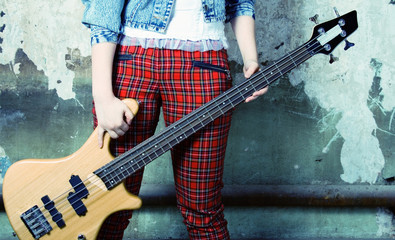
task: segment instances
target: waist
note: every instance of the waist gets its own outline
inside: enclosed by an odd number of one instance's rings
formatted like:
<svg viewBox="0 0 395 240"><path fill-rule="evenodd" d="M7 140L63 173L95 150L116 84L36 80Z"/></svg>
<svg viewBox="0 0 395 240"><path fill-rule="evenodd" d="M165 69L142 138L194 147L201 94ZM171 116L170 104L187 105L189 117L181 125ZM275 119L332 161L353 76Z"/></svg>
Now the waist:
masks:
<svg viewBox="0 0 395 240"><path fill-rule="evenodd" d="M140 46L144 48L177 49L191 52L198 51L203 52L212 50L217 51L223 49L228 49L229 46L226 38L214 40L215 39L209 39L191 40L185 39L167 38L137 37L133 37L126 35L121 35L119 40L119 44L127 46Z"/></svg>

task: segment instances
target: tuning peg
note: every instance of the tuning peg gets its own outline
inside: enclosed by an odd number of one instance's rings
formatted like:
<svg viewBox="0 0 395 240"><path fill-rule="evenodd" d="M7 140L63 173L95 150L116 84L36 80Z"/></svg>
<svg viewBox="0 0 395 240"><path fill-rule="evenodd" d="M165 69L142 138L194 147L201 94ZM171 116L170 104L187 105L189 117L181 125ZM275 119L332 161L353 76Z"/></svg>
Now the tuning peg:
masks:
<svg viewBox="0 0 395 240"><path fill-rule="evenodd" d="M340 15L336 7L333 7L333 9L337 17L340 17Z"/></svg>
<svg viewBox="0 0 395 240"><path fill-rule="evenodd" d="M309 18L309 20L315 23L315 24L319 24L318 18L319 16L320 15L316 14L314 16Z"/></svg>
<svg viewBox="0 0 395 240"><path fill-rule="evenodd" d="M344 50L347 50L355 45L355 44L350 42L347 40L345 40L345 46ZM340 15L336 7L333 8L335 13L337 17L340 17ZM343 19L342 18L339 23L342 27L345 23Z"/></svg>
<svg viewBox="0 0 395 240"><path fill-rule="evenodd" d="M344 50L347 50L355 45L355 44L350 42L347 40L345 40L345 45Z"/></svg>
<svg viewBox="0 0 395 240"><path fill-rule="evenodd" d="M330 64L335 63L333 62L340 60L332 54L330 54L330 58L329 62Z"/></svg>

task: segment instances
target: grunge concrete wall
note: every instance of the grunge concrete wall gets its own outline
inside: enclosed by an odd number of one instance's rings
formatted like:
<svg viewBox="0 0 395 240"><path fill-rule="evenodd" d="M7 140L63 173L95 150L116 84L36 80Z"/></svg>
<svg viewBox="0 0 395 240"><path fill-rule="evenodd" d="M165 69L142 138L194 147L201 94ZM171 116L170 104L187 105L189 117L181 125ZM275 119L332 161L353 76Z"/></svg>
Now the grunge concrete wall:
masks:
<svg viewBox="0 0 395 240"><path fill-rule="evenodd" d="M395 2L391 0L308 1L296 0L256 0L256 18L257 40L261 65L266 66L308 40L315 24L308 19L318 13L318 21L323 22L335 17L333 6L342 14L355 9L358 13L359 28L349 39L355 46L345 52L342 44L333 53L338 60L331 65L327 55L318 55L306 62L271 86L267 94L254 102L241 105L235 110L226 159L225 185L288 185L311 184L324 186L333 184L350 185L393 184L395 173L394 141L395 137L395 95L394 78ZM0 153L3 175L7 164L26 158L54 158L69 155L80 147L92 131L91 115L90 62L89 32L80 22L84 6L77 0L51 2L43 1L0 0ZM394 236L393 213L387 208L325 208L228 206L226 211L232 236L236 238L290 238L339 237L379 239ZM186 238L186 233L176 207L144 207L136 213L127 235L143 239L162 238ZM172 184L172 172L168 153L147 167L143 184ZM227 35L231 46L229 50L234 82L242 81L241 60L231 28L227 26ZM1 216L0 238L5 240L11 231L3 212Z"/></svg>

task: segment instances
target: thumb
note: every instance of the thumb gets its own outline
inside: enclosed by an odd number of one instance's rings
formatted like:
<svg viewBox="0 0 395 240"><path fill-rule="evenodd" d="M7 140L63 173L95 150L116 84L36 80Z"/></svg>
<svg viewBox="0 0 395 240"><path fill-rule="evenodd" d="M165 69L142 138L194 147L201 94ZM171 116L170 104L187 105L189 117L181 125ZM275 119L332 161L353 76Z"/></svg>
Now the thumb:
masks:
<svg viewBox="0 0 395 240"><path fill-rule="evenodd" d="M245 78L248 78L257 71L259 70L259 64L255 61L247 61L244 66L244 74Z"/></svg>
<svg viewBox="0 0 395 240"><path fill-rule="evenodd" d="M127 124L130 125L134 116L133 112L126 106L125 112L125 116Z"/></svg>
<svg viewBox="0 0 395 240"><path fill-rule="evenodd" d="M244 76L245 78L249 78L254 72L255 71L251 68L250 68L246 69L246 71L244 72Z"/></svg>
<svg viewBox="0 0 395 240"><path fill-rule="evenodd" d="M102 127L98 126L97 129L98 127L98 144L99 148L102 148L103 146L103 140L105 131Z"/></svg>

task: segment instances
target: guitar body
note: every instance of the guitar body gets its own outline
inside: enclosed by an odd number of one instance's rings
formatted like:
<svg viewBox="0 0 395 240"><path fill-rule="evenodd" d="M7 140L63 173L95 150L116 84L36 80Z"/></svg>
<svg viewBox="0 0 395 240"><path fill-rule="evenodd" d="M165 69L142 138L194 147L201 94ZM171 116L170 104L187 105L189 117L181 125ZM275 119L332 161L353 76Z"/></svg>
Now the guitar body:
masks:
<svg viewBox="0 0 395 240"><path fill-rule="evenodd" d="M141 205L141 201L138 197L131 194L126 190L123 183L108 191L102 181L92 172L114 159L108 148L110 139L107 133L105 137L105 147L99 149L97 141L97 131L96 129L81 148L73 154L64 158L46 160L30 159L19 161L12 165L8 170L3 182L3 196L5 208L11 224L16 233L20 239L35 239L23 221L20 216L29 209L36 205L40 207L44 205L41 198L47 195L54 203L57 209L62 215L65 226L60 228L53 221L50 212L43 214L53 228L49 233L40 237L40 239L79 239L78 236L83 236L87 239L95 239L102 223L112 213L120 210L129 209L138 209ZM82 201L87 210L84 215L79 216L73 208L67 198L70 192L75 192L69 180L72 175L80 176L90 194ZM125 101L135 114L137 114L138 104L134 101L129 100Z"/></svg>

